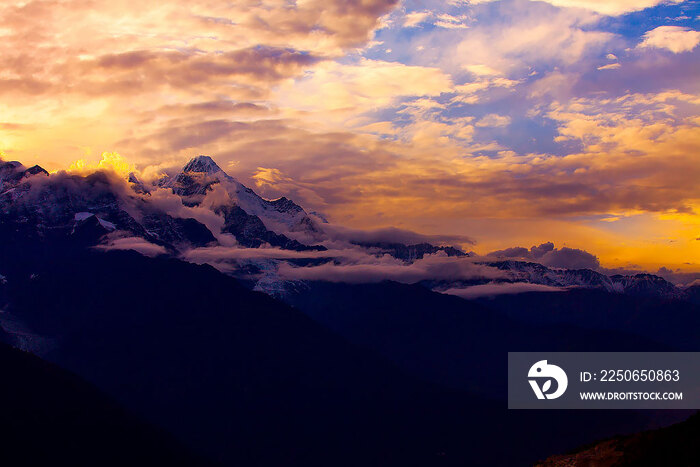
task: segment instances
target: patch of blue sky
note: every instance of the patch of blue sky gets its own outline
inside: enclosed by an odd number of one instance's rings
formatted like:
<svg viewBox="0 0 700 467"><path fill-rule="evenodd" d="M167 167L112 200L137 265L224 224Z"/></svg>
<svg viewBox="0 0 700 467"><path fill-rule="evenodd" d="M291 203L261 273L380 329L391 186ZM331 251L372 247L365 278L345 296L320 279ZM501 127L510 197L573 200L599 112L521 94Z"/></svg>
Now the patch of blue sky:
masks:
<svg viewBox="0 0 700 467"><path fill-rule="evenodd" d="M648 31L660 26L675 26L686 27L697 30L700 25L700 0L690 0L679 4L661 4L653 7L619 16L605 16L601 18L597 27L633 40L639 40Z"/></svg>

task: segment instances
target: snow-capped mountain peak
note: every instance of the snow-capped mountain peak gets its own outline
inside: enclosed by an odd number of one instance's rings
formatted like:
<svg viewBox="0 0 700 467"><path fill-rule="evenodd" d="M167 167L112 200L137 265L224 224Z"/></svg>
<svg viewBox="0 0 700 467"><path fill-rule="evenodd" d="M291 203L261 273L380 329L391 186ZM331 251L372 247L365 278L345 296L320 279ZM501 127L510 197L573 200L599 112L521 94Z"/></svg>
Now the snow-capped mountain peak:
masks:
<svg viewBox="0 0 700 467"><path fill-rule="evenodd" d="M251 231L256 231L262 235L262 231L269 231L266 242L275 245L275 243L287 244L289 239L295 242L295 249L300 248L298 242L308 245L322 241L325 237L322 231L307 214L302 207L285 197L278 198L272 201L262 198L255 192L224 172L211 157L200 155L190 160L184 167L182 172L171 178L160 181L159 186L170 189L182 198L184 204L191 206L199 206L214 187L219 186L225 190L230 198L230 202L213 208L219 214L225 213L226 224L224 230L228 233L233 233L241 243L241 237L248 237ZM251 245L259 244L259 238L242 240ZM271 232L286 239L278 241L270 237Z"/></svg>
<svg viewBox="0 0 700 467"><path fill-rule="evenodd" d="M221 173L225 174L222 170L211 157L204 155L200 155L190 160L183 168L183 173L189 173L193 172L196 173L217 174Z"/></svg>
<svg viewBox="0 0 700 467"><path fill-rule="evenodd" d="M199 205L203 199L213 186L225 182L229 182L236 183L234 179L226 174L216 163L210 156L200 155L193 158L185 165L180 173L173 177L166 177L157 183L159 186L172 189L174 193L182 197L186 205Z"/></svg>

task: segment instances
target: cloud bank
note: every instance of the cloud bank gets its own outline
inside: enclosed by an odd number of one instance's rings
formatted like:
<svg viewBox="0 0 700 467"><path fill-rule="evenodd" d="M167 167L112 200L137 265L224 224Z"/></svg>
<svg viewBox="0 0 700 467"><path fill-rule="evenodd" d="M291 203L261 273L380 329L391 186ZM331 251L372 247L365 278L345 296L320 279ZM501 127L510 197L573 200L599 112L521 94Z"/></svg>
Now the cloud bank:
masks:
<svg viewBox="0 0 700 467"><path fill-rule="evenodd" d="M508 259L529 260L537 262L546 266L555 268L578 269L587 269L598 270L600 267L600 263L597 257L586 251L567 247L555 248L553 242L548 242L527 249L522 247L515 247L491 252L486 256L502 259Z"/></svg>
<svg viewBox="0 0 700 467"><path fill-rule="evenodd" d="M452 288L442 292L449 295L453 295L468 299L506 294L516 294L528 292L561 292L567 290L564 288L554 287L545 285L528 283L518 283L492 282L494 283L483 284L462 288Z"/></svg>

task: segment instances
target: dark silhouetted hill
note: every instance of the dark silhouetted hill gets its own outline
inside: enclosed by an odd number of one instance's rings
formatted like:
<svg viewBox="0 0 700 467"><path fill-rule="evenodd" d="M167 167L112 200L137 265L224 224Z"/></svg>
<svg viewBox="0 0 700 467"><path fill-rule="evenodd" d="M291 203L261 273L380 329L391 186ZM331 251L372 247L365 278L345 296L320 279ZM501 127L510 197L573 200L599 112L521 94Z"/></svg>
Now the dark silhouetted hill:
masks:
<svg viewBox="0 0 700 467"><path fill-rule="evenodd" d="M198 466L213 465L198 458L184 448L169 435L144 423L92 386L76 376L25 352L0 344L0 400L4 401L0 414L0 466L46 466L50 465L93 466L151 466L158 465L181 466Z"/></svg>

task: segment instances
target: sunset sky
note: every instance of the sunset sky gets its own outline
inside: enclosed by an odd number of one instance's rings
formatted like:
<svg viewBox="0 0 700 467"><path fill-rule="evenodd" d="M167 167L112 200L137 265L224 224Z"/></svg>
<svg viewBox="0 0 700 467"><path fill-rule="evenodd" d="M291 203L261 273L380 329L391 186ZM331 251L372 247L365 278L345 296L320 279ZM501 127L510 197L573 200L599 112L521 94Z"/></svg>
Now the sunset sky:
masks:
<svg viewBox="0 0 700 467"><path fill-rule="evenodd" d="M0 157L55 170L102 165L138 171L145 180L179 167L196 154L210 154L222 168L269 199L284 195L338 223L355 228L395 227L461 239L463 248L480 252L550 242L595 253L604 267L655 270L662 266L687 272L700 272L700 7L699 1L619 0L473 0L416 1L374 0L199 0L154 2L141 0L0 1Z"/></svg>

